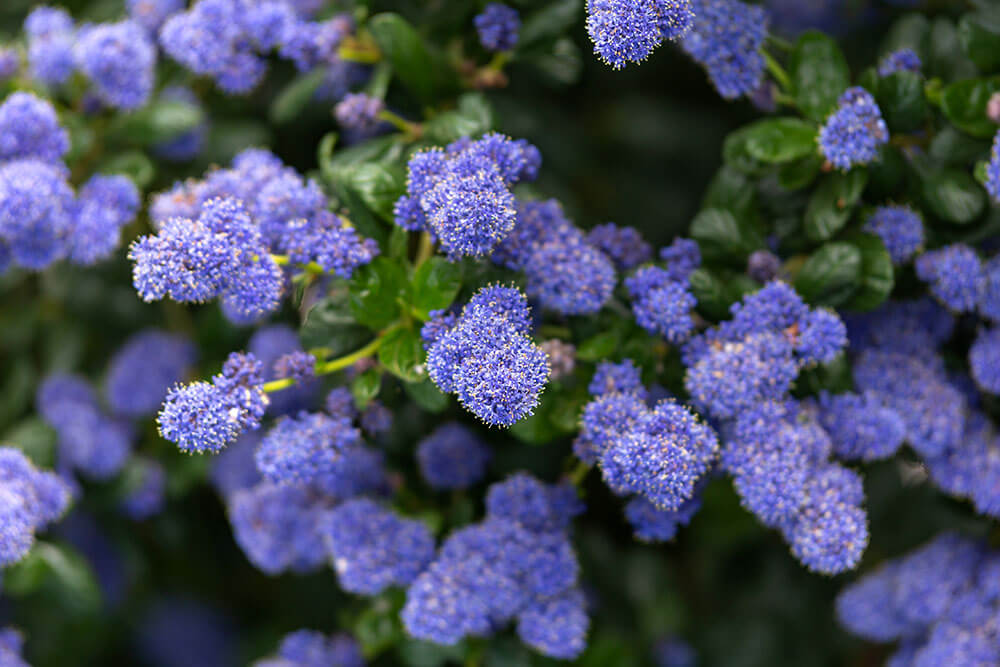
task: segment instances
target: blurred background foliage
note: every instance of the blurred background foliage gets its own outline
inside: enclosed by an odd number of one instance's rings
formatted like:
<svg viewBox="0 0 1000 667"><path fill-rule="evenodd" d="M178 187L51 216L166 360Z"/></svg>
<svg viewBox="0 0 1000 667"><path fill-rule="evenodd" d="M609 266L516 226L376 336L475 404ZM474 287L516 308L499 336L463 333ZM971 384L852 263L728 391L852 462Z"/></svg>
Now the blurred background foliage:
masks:
<svg viewBox="0 0 1000 667"><path fill-rule="evenodd" d="M4 582L0 621L24 627L29 637L27 656L33 665L241 665L272 651L282 633L302 627L353 630L365 644L395 644L375 665L441 666L468 652L490 667L555 663L528 652L511 634L478 646L450 650L404 639L396 615L398 594L365 601L342 593L330 571L307 576L267 577L252 567L233 542L223 505L205 479L210 460L181 455L147 424L141 448L166 462L170 477L168 511L139 525L117 515L113 485L87 485L82 501L54 531L53 542L72 546L59 554L32 554L41 567L58 571L53 583L11 603L27 574ZM792 558L779 535L760 526L739 504L728 480L715 480L706 490L704 508L671 545L638 545L623 521L619 502L593 474L585 490L589 511L577 524L576 541L594 605L590 646L578 665L646 665L656 641L674 633L693 643L703 664L725 667L876 665L886 654L849 637L834 623L834 594L852 575L831 579L809 574ZM568 34L549 57L533 64L512 63L509 87L487 93L496 110L498 129L537 144L545 164L535 188L540 195L557 197L582 228L609 221L635 226L657 247L685 231L720 160L724 136L758 115L749 102L721 102L700 68L671 46L661 47L645 64L616 73L594 58L583 28L582 0L558 2L572 11ZM213 305L185 308L172 303L142 304L131 287L128 262L121 251L116 259L87 270L61 264L41 274L10 273L0 278L0 440L16 443L42 465L52 465L55 434L33 415L33 394L41 377L56 370L78 371L99 382L109 357L129 333L154 324L194 335L201 353L200 377L215 371L228 351L242 348L252 331L231 326ZM270 123L270 103L295 74L287 64L273 63L265 83L248 98L228 99L207 87L202 91L212 122L208 149L197 162L158 170L150 192L228 160L246 145L266 145L301 172L316 169L316 145L333 126L329 108L316 105L290 124ZM896 461L870 466L866 477L872 537L865 564L903 553L944 528L962 527L974 534L986 534L989 523L921 483L920 467ZM843 0L773 0L786 31L816 26L838 34L855 72L871 62L888 24L899 11L872 3ZM425 29L429 40L445 48L452 34L465 33L481 3L458 0L373 2L372 10L397 10ZM495 431L487 433L497 455L490 476L525 468L551 480L571 450L568 436L536 447ZM402 412L383 443L393 468L413 478L412 446L443 417L420 412L392 386L382 397ZM442 496L423 509L446 523L459 523L480 512L481 487L461 497ZM120 0L63 2L78 19L113 19L122 13ZM15 40L32 1L6 0L0 4L0 36ZM388 103L408 114L407 96L390 91ZM934 11L959 11L963 2L937 2ZM126 232L133 237L147 229L142 219ZM512 3L527 11L543 3L525 0ZM299 314L288 311L283 318L298 325ZM454 405L448 416L468 420Z"/></svg>

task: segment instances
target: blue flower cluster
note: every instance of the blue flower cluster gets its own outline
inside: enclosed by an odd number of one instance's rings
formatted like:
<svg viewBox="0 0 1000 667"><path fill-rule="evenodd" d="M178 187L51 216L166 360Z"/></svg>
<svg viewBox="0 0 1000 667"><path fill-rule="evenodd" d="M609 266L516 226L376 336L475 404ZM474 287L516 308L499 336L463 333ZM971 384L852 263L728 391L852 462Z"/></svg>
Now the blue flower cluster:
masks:
<svg viewBox="0 0 1000 667"><path fill-rule="evenodd" d="M842 170L847 170L856 165L867 164L877 159L880 147L889 141L889 132L878 106L873 96L863 88L855 86L846 90L838 100L838 107L829 117L820 131L818 139L821 153L831 165Z"/></svg>
<svg viewBox="0 0 1000 667"><path fill-rule="evenodd" d="M247 429L258 429L269 400L263 389L262 363L251 354L232 353L225 363L221 373L214 376L211 382L199 381L185 385L176 385L169 390L157 420L161 436L175 443L182 452L216 453L235 440Z"/></svg>
<svg viewBox="0 0 1000 667"><path fill-rule="evenodd" d="M119 348L109 363L105 381L105 394L108 405L113 413L122 417L135 418L147 416L156 412L169 388L182 380L197 359L197 350L192 342L183 336L156 329L148 329L134 334Z"/></svg>
<svg viewBox="0 0 1000 667"><path fill-rule="evenodd" d="M154 145L153 150L158 157L171 162L184 162L192 160L201 153L208 138L209 123L206 119L187 131ZM157 99L162 102L182 103L197 109L201 109L200 101L191 89L180 85L167 85L159 92Z"/></svg>
<svg viewBox="0 0 1000 667"><path fill-rule="evenodd" d="M997 641L1000 615L1000 588L996 585L1000 571L1000 557L984 545L953 533L945 533L905 556L887 562L844 589L837 598L837 615L841 625L855 635L876 642L900 641L898 649L887 664L932 667L940 665L992 665L1000 663L1000 645Z"/></svg>
<svg viewBox="0 0 1000 667"><path fill-rule="evenodd" d="M924 253L915 262L915 268L919 279L929 284L931 294L947 307L956 312L974 311L983 295L985 276L981 260L975 250L966 244L958 243Z"/></svg>
<svg viewBox="0 0 1000 667"><path fill-rule="evenodd" d="M408 164L407 192L395 204L395 223L404 229L429 231L450 258L488 255L499 242L514 229L516 217L514 198L510 188L518 182L534 180L540 167L541 157L538 149L522 140L513 140L500 134L489 133L477 140L461 139L448 145L444 150L437 148L420 151L411 157Z"/></svg>
<svg viewBox="0 0 1000 667"><path fill-rule="evenodd" d="M112 23L84 24L77 30L70 15L60 8L40 7L31 12L26 19L24 27L28 40L28 59L32 75L41 82L53 86L65 84L74 71L79 71L90 81L94 93L103 105L126 111L138 109L147 103L153 90L157 57L156 47L147 30L139 23L129 20Z"/></svg>
<svg viewBox="0 0 1000 667"><path fill-rule="evenodd" d="M985 188L994 201L1000 201L1000 130L998 130L993 142L990 159L987 164Z"/></svg>
<svg viewBox="0 0 1000 667"><path fill-rule="evenodd" d="M652 334L659 335L671 343L680 344L686 341L694 331L695 325L692 313L697 303L686 282L673 280L671 271L654 266L646 266L641 268L624 282L633 300L633 310L637 323Z"/></svg>
<svg viewBox="0 0 1000 667"><path fill-rule="evenodd" d="M1000 395L1000 328L996 327L980 332L969 350L969 363L971 376L979 388L991 394Z"/></svg>
<svg viewBox="0 0 1000 667"><path fill-rule="evenodd" d="M30 667L28 663L22 657L24 637L17 630L9 627L0 629L0 663L8 667Z"/></svg>
<svg viewBox="0 0 1000 667"><path fill-rule="evenodd" d="M89 265L109 256L119 243L120 229L134 218L139 208L140 196L134 184L123 176L94 175L75 196L68 182L68 172L61 160L69 149L69 135L61 126L51 103L30 93L17 92L8 96L0 107L0 273L13 263L30 270L41 270L60 259L67 258L78 264Z"/></svg>
<svg viewBox="0 0 1000 667"><path fill-rule="evenodd" d="M546 485L522 472L492 486L487 495L487 517L481 522L453 532L442 545L434 561L411 583L401 615L407 632L417 638L453 645L466 636L489 636L515 618L521 640L547 656L571 660L583 651L589 622L583 593L577 586L579 567L567 534L572 517L583 509L572 487Z"/></svg>
<svg viewBox="0 0 1000 667"><path fill-rule="evenodd" d="M60 470L75 470L92 479L101 480L109 479L119 472L130 455L134 434L130 424L126 421L105 415L99 404L97 394L85 380L74 375L54 374L47 377L38 388L35 401L37 411L55 430L58 436L58 462Z"/></svg>
<svg viewBox="0 0 1000 667"><path fill-rule="evenodd" d="M540 202L517 202L516 224L511 231L496 247L490 256L494 262L524 273L527 279L526 292L543 307L565 315L589 314L598 312L611 297L616 283L615 267L611 259L565 216L560 205L554 199Z"/></svg>
<svg viewBox="0 0 1000 667"><path fill-rule="evenodd" d="M922 248L925 240L924 225L919 213L904 204L895 206L882 206L877 208L865 223L864 230L880 237L889 253L892 263L898 266L905 264Z"/></svg>
<svg viewBox="0 0 1000 667"><path fill-rule="evenodd" d="M704 67L717 90L724 99L733 99L752 93L762 85L765 62L760 50L767 35L769 16L763 8L746 4L737 0L692 0L691 5L696 16L691 29L680 42L681 47L696 61Z"/></svg>
<svg viewBox="0 0 1000 667"><path fill-rule="evenodd" d="M418 444L416 456L422 476L433 489L444 490L467 488L480 481L485 475L487 466L491 457L491 452L487 445L470 429L456 422L449 422L438 427Z"/></svg>
<svg viewBox="0 0 1000 667"><path fill-rule="evenodd" d="M318 631L310 630L298 630L288 634L282 640L275 658L265 658L254 663L254 667L366 667L360 646L354 638L346 634L335 634L329 637Z"/></svg>
<svg viewBox="0 0 1000 667"><path fill-rule="evenodd" d="M287 377L279 373L276 367L278 361L287 356L304 353L301 347L298 336L292 327L285 324L273 324L260 327L254 332L247 344L247 351L262 361L264 369L263 374L266 381ZM302 410L309 410L313 408L319 395L319 381L306 379L282 390L269 393L268 413L272 415L296 414Z"/></svg>
<svg viewBox="0 0 1000 667"><path fill-rule="evenodd" d="M651 260L653 255L651 245L643 239L639 231L633 227L616 225L610 222L593 227L588 233L587 238L588 242L600 250L612 260L619 271L627 271Z"/></svg>
<svg viewBox="0 0 1000 667"><path fill-rule="evenodd" d="M615 69L620 69L630 63L641 63L662 41L678 39L690 30L695 17L692 0L588 0L586 26L597 56Z"/></svg>
<svg viewBox="0 0 1000 667"><path fill-rule="evenodd" d="M257 468L265 478L276 483L293 482L308 482L334 470L340 465L340 460L347 450L360 445L361 437L360 431L353 427L350 418L334 417L321 413L301 413L295 417L282 417L264 437L256 454Z"/></svg>
<svg viewBox="0 0 1000 667"><path fill-rule="evenodd" d="M55 474L37 470L19 449L11 447L0 447L0 567L6 567L19 561L26 556L34 543L35 533L61 517L68 507L71 500L71 490L63 480Z"/></svg>
<svg viewBox="0 0 1000 667"><path fill-rule="evenodd" d="M166 500L166 472L163 466L154 459L136 456L130 461L124 472L126 491L120 506L123 513L128 517L137 521L141 521L158 514L163 510Z"/></svg>
<svg viewBox="0 0 1000 667"><path fill-rule="evenodd" d="M530 318L526 298L515 288L496 285L482 288L470 299L453 325L438 334L436 338L426 343L428 376L444 393L455 393L462 405L486 423L492 425L509 426L532 412L539 402L539 396L550 376L547 355L529 338Z"/></svg>
<svg viewBox="0 0 1000 667"><path fill-rule="evenodd" d="M496 52L510 51L516 46L521 23L518 11L499 2L492 2L487 4L483 11L474 18L474 24L478 34L480 42L485 49Z"/></svg>
<svg viewBox="0 0 1000 667"><path fill-rule="evenodd" d="M184 10L186 4L185 0L126 0L125 5L130 18L154 35L166 20L172 15Z"/></svg>
<svg viewBox="0 0 1000 667"><path fill-rule="evenodd" d="M696 489L696 494L682 503L676 510L666 510L659 508L644 497L638 496L630 500L625 507L625 516L632 527L636 538L641 541L653 543L670 541L675 537L680 526L687 526L701 507L701 498Z"/></svg>
<svg viewBox="0 0 1000 667"><path fill-rule="evenodd" d="M435 540L427 526L419 520L401 518L370 499L359 498L345 502L328 513L320 529L322 533L341 587L350 592L365 595L376 595L391 586L408 586L426 567L435 556Z"/></svg>
<svg viewBox="0 0 1000 667"><path fill-rule="evenodd" d="M878 66L878 74L882 77L887 77L896 72L903 71L920 72L922 65L921 59L912 49L904 48L899 50L892 52L883 57Z"/></svg>
<svg viewBox="0 0 1000 667"><path fill-rule="evenodd" d="M334 115L340 125L346 130L350 130L361 136L371 136L376 132L382 122L379 116L385 109L385 104L383 100L363 93L350 93L334 106Z"/></svg>

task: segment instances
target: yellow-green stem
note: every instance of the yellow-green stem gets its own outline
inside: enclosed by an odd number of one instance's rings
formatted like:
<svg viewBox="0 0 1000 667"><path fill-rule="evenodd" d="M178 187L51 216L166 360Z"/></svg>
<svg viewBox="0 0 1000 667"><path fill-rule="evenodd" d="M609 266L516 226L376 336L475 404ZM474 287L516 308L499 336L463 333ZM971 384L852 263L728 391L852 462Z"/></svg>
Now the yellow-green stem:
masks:
<svg viewBox="0 0 1000 667"><path fill-rule="evenodd" d="M332 373L350 366L358 361L375 353L382 344L390 328L378 336L362 348L342 357L316 364L315 371L316 376ZM262 387L264 392L273 392L285 389L295 384L296 380L292 378L285 378L265 383Z"/></svg>
<svg viewBox="0 0 1000 667"><path fill-rule="evenodd" d="M433 255L433 240L429 232L425 231L420 234L419 243L416 256L414 260L414 266L419 267Z"/></svg>
<svg viewBox="0 0 1000 667"><path fill-rule="evenodd" d="M419 124L408 121L394 112L388 110L384 110L378 113L378 118L391 124L398 129L414 138L418 138L422 135L423 127Z"/></svg>
<svg viewBox="0 0 1000 667"><path fill-rule="evenodd" d="M569 480L574 486L578 487L582 484L590 470L592 466L581 460L577 464L569 476Z"/></svg>
<svg viewBox="0 0 1000 667"><path fill-rule="evenodd" d="M761 53L764 58L768 70L780 86L783 92L787 93L791 88L791 80L786 70L765 50L761 49Z"/></svg>
<svg viewBox="0 0 1000 667"><path fill-rule="evenodd" d="M320 265L315 262L311 262L304 265L297 265L306 272L319 275L325 273L324 269ZM290 258L286 255L272 254L271 256L275 263L280 266L291 265Z"/></svg>
<svg viewBox="0 0 1000 667"><path fill-rule="evenodd" d="M344 45L338 48L338 57L343 60L363 64L377 64L381 59L381 54L377 49L371 48L357 48L350 46Z"/></svg>

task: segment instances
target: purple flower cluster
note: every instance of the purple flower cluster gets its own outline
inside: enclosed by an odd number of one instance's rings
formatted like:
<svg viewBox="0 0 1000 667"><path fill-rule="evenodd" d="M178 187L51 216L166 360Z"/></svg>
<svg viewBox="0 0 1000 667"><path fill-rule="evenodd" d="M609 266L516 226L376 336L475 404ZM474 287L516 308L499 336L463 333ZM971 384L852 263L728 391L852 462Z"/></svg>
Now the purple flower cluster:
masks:
<svg viewBox="0 0 1000 667"><path fill-rule="evenodd" d="M867 516L862 506L864 496L860 477L852 471L828 460L834 445L823 427L790 401L765 401L741 413L729 430L729 436L721 458L722 467L733 476L734 484L743 504L765 524L782 532L796 557L811 570L832 574L855 568L868 542Z"/></svg>
<svg viewBox="0 0 1000 667"><path fill-rule="evenodd" d="M58 468L66 470L74 469L92 479L107 480L119 472L128 458L131 451L134 434L128 422L106 416L99 407L97 395L86 381L74 375L54 374L47 377L39 387L36 396L36 411L56 430L58 437Z"/></svg>
<svg viewBox="0 0 1000 667"><path fill-rule="evenodd" d="M611 222L593 227L587 234L587 241L601 251L611 259L619 271L626 271L636 267L652 259L652 247L642 237L639 231L633 227L617 225Z"/></svg>
<svg viewBox="0 0 1000 667"><path fill-rule="evenodd" d="M971 376L979 388L986 392L996 395L1000 394L1000 326L980 332L969 350L969 363Z"/></svg>
<svg viewBox="0 0 1000 667"><path fill-rule="evenodd" d="M282 640L275 658L265 658L254 663L254 667L366 667L360 646L354 638L346 634L335 634L329 637L318 631L303 629L287 634Z"/></svg>
<svg viewBox="0 0 1000 667"><path fill-rule="evenodd" d="M883 57L878 66L878 74L882 77L887 77L896 72L903 71L920 72L922 65L921 59L912 49L904 48L899 50L892 52Z"/></svg>
<svg viewBox="0 0 1000 667"><path fill-rule="evenodd" d="M70 489L60 477L52 473L37 470L19 449L11 447L0 447L0 536L0 567L6 567L22 559L31 548L34 542L35 533L61 517L68 507L71 499Z"/></svg>
<svg viewBox="0 0 1000 667"><path fill-rule="evenodd" d="M73 46L75 39L75 29L72 17L62 8L43 7L35 8L27 17L24 24L24 30L27 40L29 66L33 77L46 85L55 86L66 82L76 69L73 54Z"/></svg>
<svg viewBox="0 0 1000 667"><path fill-rule="evenodd" d="M382 122L379 116L385 108L384 100L362 93L346 94L343 99L334 106L334 115L341 127L355 132L362 136L369 136L375 133Z"/></svg>
<svg viewBox="0 0 1000 667"><path fill-rule="evenodd" d="M128 20L120 22L82 26L77 33L73 53L77 68L89 79L97 96L105 105L125 111L133 110L144 106L149 99L154 85L156 58L156 46L149 38L146 30L136 22Z"/></svg>
<svg viewBox="0 0 1000 667"><path fill-rule="evenodd" d="M488 255L501 240L513 230L516 220L515 202L510 188L518 182L535 179L542 160L537 149L523 140L516 141L497 133L489 133L477 140L461 139L443 149L435 148L413 154L408 165L407 192L395 204L395 223L407 230L424 230L430 232L451 258Z"/></svg>
<svg viewBox="0 0 1000 667"><path fill-rule="evenodd" d="M470 429L456 422L449 422L438 427L418 444L416 456L420 471L423 477L432 488L439 490L445 490L466 488L480 481L485 475L486 469L491 457L491 452L487 445Z"/></svg>
<svg viewBox="0 0 1000 667"><path fill-rule="evenodd" d="M530 324L527 300L517 289L496 285L482 288L468 302L454 325L440 332L436 339L425 344L427 351L427 370L432 381L445 393L455 393L464 406L487 424L509 426L531 413L538 404L540 395L550 375L547 356L528 336Z"/></svg>
<svg viewBox="0 0 1000 667"><path fill-rule="evenodd" d="M166 20L172 15L184 10L186 4L185 0L126 0L126 8L131 19L142 26L151 34L155 34Z"/></svg>
<svg viewBox="0 0 1000 667"><path fill-rule="evenodd" d="M880 147L888 142L889 133L878 106L873 96L863 88L855 86L846 90L838 100L838 108L830 116L820 131L818 139L821 153L835 168L847 170L856 165L867 164L877 159Z"/></svg>
<svg viewBox="0 0 1000 667"><path fill-rule="evenodd" d="M881 238L894 264L898 266L907 263L923 246L925 239L923 222L918 212L907 206L886 206L878 207L865 223L864 227L865 231L875 234Z"/></svg>
<svg viewBox="0 0 1000 667"><path fill-rule="evenodd" d="M841 459L871 461L892 457L901 446L906 436L906 424L895 409L886 405L877 394L869 392L864 394L847 393L832 395L822 393L815 407L816 417L829 436L834 453Z"/></svg>
<svg viewBox="0 0 1000 667"><path fill-rule="evenodd" d="M169 390L157 420L161 436L175 443L182 452L216 453L238 438L245 431L258 429L269 400L263 390L262 363L251 354L232 353L225 363L221 373L214 376L211 382L199 381L186 385L177 385Z"/></svg>
<svg viewBox="0 0 1000 667"><path fill-rule="evenodd" d="M410 585L401 615L406 632L417 638L452 645L466 636L488 636L516 618L518 635L527 644L547 656L572 660L584 650L588 620L583 593L577 586L579 567L566 531L573 516L582 510L572 487L547 486L523 472L492 486L487 495L487 516L482 522L453 532L443 544L434 560Z"/></svg>
<svg viewBox="0 0 1000 667"><path fill-rule="evenodd" d="M974 249L962 243L956 243L921 255L915 262L915 268L919 279L929 284L931 294L952 311L959 312L974 311L979 303L985 287L985 276L982 262Z"/></svg>
<svg viewBox="0 0 1000 667"><path fill-rule="evenodd" d="M625 516L632 527L636 538L644 542L665 542L674 539L680 526L684 526L688 524L701 507L701 498L697 493L673 510L665 510L658 507L644 497L638 496L630 500L625 508Z"/></svg>
<svg viewBox="0 0 1000 667"><path fill-rule="evenodd" d="M696 12L694 0L588 0L586 27L594 46L595 55L615 69L621 69L629 63L641 63L662 41L678 39L692 28Z"/></svg>
<svg viewBox="0 0 1000 667"><path fill-rule="evenodd" d="M638 324L651 333L662 337L672 344L681 344L690 337L695 327L695 323L692 314L697 302L686 281L682 282L672 279L671 271L654 266L646 266L641 268L624 282L633 301L632 308Z"/></svg>
<svg viewBox="0 0 1000 667"><path fill-rule="evenodd" d="M478 34L480 42L485 49L496 52L510 51L516 46L521 23L518 11L499 2L491 2L474 19L474 24Z"/></svg>
<svg viewBox="0 0 1000 667"><path fill-rule="evenodd" d="M840 624L855 635L877 642L903 641L889 663L929 667L940 665L987 665L1000 663L1000 624L1000 589L996 583L1000 568L1000 557L981 544L952 533L945 533L907 555L887 562L844 589L837 598L836 608Z"/></svg>
<svg viewBox="0 0 1000 667"><path fill-rule="evenodd" d="M105 381L105 395L108 404L114 414L130 418L143 417L155 413L170 387L181 381L196 361L197 351L192 342L182 336L155 329L149 329L134 334L117 351L109 364Z"/></svg>
<svg viewBox="0 0 1000 667"><path fill-rule="evenodd" d="M763 79L765 63L760 51L767 33L769 20L768 14L763 8L743 3L736 0L692 0L691 5L696 17L690 30L680 42L682 48L696 61L704 67L717 90L724 99L734 99L751 93L758 89Z"/></svg>

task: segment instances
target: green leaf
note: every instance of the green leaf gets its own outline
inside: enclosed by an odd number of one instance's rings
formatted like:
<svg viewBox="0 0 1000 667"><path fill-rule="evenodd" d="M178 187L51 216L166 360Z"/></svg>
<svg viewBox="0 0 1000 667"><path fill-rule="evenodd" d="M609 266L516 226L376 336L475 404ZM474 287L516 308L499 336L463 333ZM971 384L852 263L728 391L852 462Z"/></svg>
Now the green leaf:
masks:
<svg viewBox="0 0 1000 667"><path fill-rule="evenodd" d="M595 335L581 342L576 351L576 356L579 360L591 362L596 362L607 358L613 355L617 348L620 342L620 336L618 331L614 330L610 330Z"/></svg>
<svg viewBox="0 0 1000 667"><path fill-rule="evenodd" d="M399 80L425 105L433 102L435 90L434 72L435 64L427 47L415 28L399 15L394 13L380 13L371 18L368 27L381 51L392 65Z"/></svg>
<svg viewBox="0 0 1000 667"><path fill-rule="evenodd" d="M817 151L816 137L817 129L816 125L796 118L782 117L761 120L747 127L745 138L747 155L762 162L773 164L782 164L805 157Z"/></svg>
<svg viewBox="0 0 1000 667"><path fill-rule="evenodd" d="M906 48L914 50L923 62L927 61L930 26L928 19L920 13L910 13L899 18L890 28L879 50L881 54L886 54Z"/></svg>
<svg viewBox="0 0 1000 667"><path fill-rule="evenodd" d="M860 198L868 179L868 175L866 169L854 169L848 172L835 172L825 179L810 198L804 217L804 229L807 237L815 242L828 240L843 228L849 219L853 209Z"/></svg>
<svg viewBox="0 0 1000 667"><path fill-rule="evenodd" d="M955 166L963 166L978 159L989 152L989 142L974 138L948 125L936 133L928 148L928 155L934 159Z"/></svg>
<svg viewBox="0 0 1000 667"><path fill-rule="evenodd" d="M368 607L358 616L353 628L353 634L361 645L363 654L369 660L402 641L406 636L399 614L404 602L404 595L400 589L390 589L389 591L371 599Z"/></svg>
<svg viewBox="0 0 1000 667"><path fill-rule="evenodd" d="M764 239L750 223L739 220L729 211L718 209L707 209L700 212L691 223L690 234L699 244L700 250L705 258L712 261L730 261L741 264L753 251L764 247Z"/></svg>
<svg viewBox="0 0 1000 667"><path fill-rule="evenodd" d="M407 382L403 383L403 388L406 393L418 406L427 411L435 414L443 412L447 408L449 401L449 397L438 389L436 385L427 378L419 382Z"/></svg>
<svg viewBox="0 0 1000 667"><path fill-rule="evenodd" d="M922 193L929 208L939 217L951 223L963 225L974 221L985 209L987 202L986 193L970 174L963 170L948 168L931 171L922 175Z"/></svg>
<svg viewBox="0 0 1000 667"><path fill-rule="evenodd" d="M420 335L411 329L396 329L388 334L378 351L378 358L380 362L388 371L406 382L415 382L425 378L425 373L421 367L424 361L424 351Z"/></svg>
<svg viewBox="0 0 1000 667"><path fill-rule="evenodd" d="M860 285L862 260L860 250L854 245L843 242L831 242L822 246L806 260L800 269L795 281L795 289L809 302L816 305L837 306L843 304L853 295Z"/></svg>
<svg viewBox="0 0 1000 667"><path fill-rule="evenodd" d="M402 267L388 258L378 257L372 262L356 271L350 282L349 295L349 307L357 321L373 329L382 329L395 321L399 313L399 300L406 286L406 278Z"/></svg>
<svg viewBox="0 0 1000 667"><path fill-rule="evenodd" d="M302 112L314 98L317 90L327 75L326 68L318 67L305 74L299 75L290 81L273 100L269 109L269 117L272 123L279 125L287 124L299 117Z"/></svg>
<svg viewBox="0 0 1000 667"><path fill-rule="evenodd" d="M518 34L518 42L515 48L516 53L523 54L545 46L549 42L555 41L580 20L580 0L557 0L529 14L525 17Z"/></svg>
<svg viewBox="0 0 1000 667"><path fill-rule="evenodd" d="M112 156L98 167L99 172L109 174L122 174L131 179L140 190L146 190L155 177L156 169L152 161L143 153L139 151L126 151Z"/></svg>
<svg viewBox="0 0 1000 667"><path fill-rule="evenodd" d="M977 68L984 72L992 72L1000 68L1000 12L995 11L981 11L963 16L958 22L958 35L964 51Z"/></svg>
<svg viewBox="0 0 1000 667"><path fill-rule="evenodd" d="M411 288L412 298L412 303L422 317L427 317L430 311L444 309L451 305L460 290L462 282L462 270L460 264L450 262L441 257L432 257L419 266L414 275Z"/></svg>
<svg viewBox="0 0 1000 667"><path fill-rule="evenodd" d="M464 94L459 98L457 108L452 111L443 112L435 116L426 123L424 129L427 140L436 144L446 144L463 137L476 137L492 129L495 121L492 107L482 93L474 92Z"/></svg>
<svg viewBox="0 0 1000 667"><path fill-rule="evenodd" d="M723 160L728 167L751 176L759 176L768 172L771 167L755 158L748 151L748 141L749 127L744 127L728 134L723 145Z"/></svg>
<svg viewBox="0 0 1000 667"><path fill-rule="evenodd" d="M406 177L404 169L397 165L385 165L377 163L365 163L348 172L347 183L359 196L366 206L387 221L393 221L393 211L396 201L406 192Z"/></svg>
<svg viewBox="0 0 1000 667"><path fill-rule="evenodd" d="M901 187L906 174L907 164L898 148L886 145L881 148L879 158L865 167L870 175L867 193L870 200L879 201L889 199L897 195L898 191Z"/></svg>
<svg viewBox="0 0 1000 667"><path fill-rule="evenodd" d="M702 266L690 275L689 281L692 292L697 300L697 310L708 319L715 321L725 319L729 313L730 299L726 284L718 275Z"/></svg>
<svg viewBox="0 0 1000 667"><path fill-rule="evenodd" d="M200 106L180 101L157 100L133 113L117 116L108 131L111 135L135 145L148 146L168 141L201 125L205 119L204 113Z"/></svg>
<svg viewBox="0 0 1000 667"><path fill-rule="evenodd" d="M823 158L817 154L813 154L782 166L778 173L779 184L785 189L790 191L805 188L813 182L819 173L823 163Z"/></svg>
<svg viewBox="0 0 1000 667"><path fill-rule="evenodd" d="M894 286L894 271L891 258L881 239L875 235L859 232L849 237L848 241L858 248L861 254L861 278L858 290L849 301L844 304L846 308L858 311L872 310L882 304L888 297Z"/></svg>
<svg viewBox="0 0 1000 667"><path fill-rule="evenodd" d="M754 208L756 195L756 190L754 182L739 170L729 166L725 165L717 171L710 184L703 199L701 209L724 209L728 210L738 217L749 217Z"/></svg>
<svg viewBox="0 0 1000 667"><path fill-rule="evenodd" d="M976 76L976 70L975 66L964 53L957 30L953 22L948 17L940 16L933 20L929 40L930 44L926 70L929 74L940 78L946 81L954 81Z"/></svg>
<svg viewBox="0 0 1000 667"><path fill-rule="evenodd" d="M315 304L307 313L299 331L299 339L304 349L327 348L330 356L340 356L360 347L372 337L368 328L358 323L349 307L347 291L339 290Z"/></svg>
<svg viewBox="0 0 1000 667"><path fill-rule="evenodd" d="M364 410L373 399L377 397L381 389L382 377L382 373L377 369L371 369L355 377L351 384L351 392L355 405L358 410Z"/></svg>
<svg viewBox="0 0 1000 667"><path fill-rule="evenodd" d="M987 104L991 96L1000 89L1000 77L985 79L967 79L953 83L944 88L941 94L941 109L950 122L964 132L980 138L993 138L998 126L988 118L986 111Z"/></svg>
<svg viewBox="0 0 1000 667"><path fill-rule="evenodd" d="M928 106L925 98L923 77L919 73L908 71L900 71L879 79L876 92L876 99L889 128L894 133L906 133L915 130L921 126L928 112Z"/></svg>
<svg viewBox="0 0 1000 667"><path fill-rule="evenodd" d="M850 84L850 75L846 59L834 40L817 31L807 31L800 36L793 49L789 63L789 73L792 80L793 92L797 106L807 116L816 121L823 122L836 105L837 99Z"/></svg>
<svg viewBox="0 0 1000 667"><path fill-rule="evenodd" d="M95 576L87 560L72 548L47 542L38 541L24 559L4 571L4 591L13 596L18 597L39 591L44 591L58 598L61 610L76 615L98 614L101 606L101 593Z"/></svg>
<svg viewBox="0 0 1000 667"><path fill-rule="evenodd" d="M518 421L509 428L509 433L523 442L534 445L544 444L560 436L561 432L552 421L551 414L555 401L554 392L546 392L542 396L540 405L535 409L534 413Z"/></svg>

